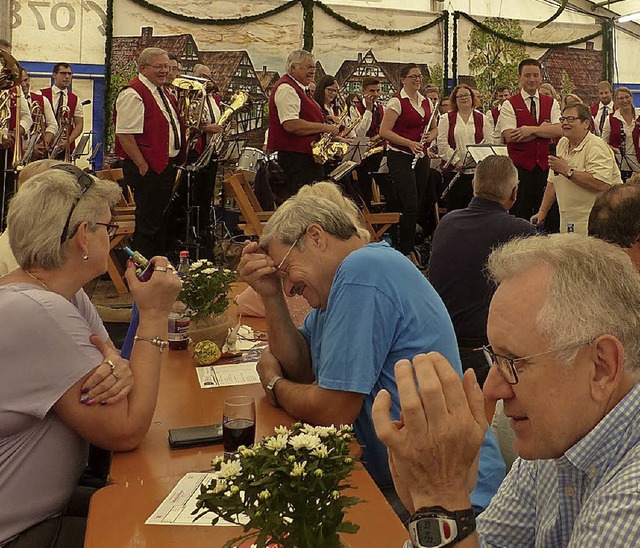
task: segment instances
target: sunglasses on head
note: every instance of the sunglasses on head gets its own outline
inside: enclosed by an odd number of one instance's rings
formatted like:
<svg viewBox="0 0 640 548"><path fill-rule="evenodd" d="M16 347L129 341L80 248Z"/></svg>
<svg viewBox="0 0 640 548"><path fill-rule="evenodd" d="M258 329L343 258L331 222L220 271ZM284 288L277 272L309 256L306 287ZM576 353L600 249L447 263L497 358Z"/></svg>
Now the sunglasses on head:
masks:
<svg viewBox="0 0 640 548"><path fill-rule="evenodd" d="M72 215L78 203L82 197L93 184L94 180L91 176L76 166L69 164L59 164L50 168L53 169L63 171L74 176L81 189L80 193L75 200L68 214L60 239L60 244L64 243L67 239L72 238L75 233L75 229L72 233L69 233L69 227Z"/></svg>

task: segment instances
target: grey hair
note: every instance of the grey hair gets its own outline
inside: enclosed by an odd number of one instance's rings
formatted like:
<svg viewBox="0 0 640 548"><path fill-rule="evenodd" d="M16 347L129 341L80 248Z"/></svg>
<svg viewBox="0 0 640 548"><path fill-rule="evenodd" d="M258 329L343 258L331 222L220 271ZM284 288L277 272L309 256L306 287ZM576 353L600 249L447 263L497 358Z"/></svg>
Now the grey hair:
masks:
<svg viewBox="0 0 640 548"><path fill-rule="evenodd" d="M474 196L500 202L509 199L514 189L518 184L518 172L512 160L507 156L494 155L486 158L481 161L476 168L473 182L474 190Z"/></svg>
<svg viewBox="0 0 640 548"><path fill-rule="evenodd" d="M310 57L314 59L314 54L306 50L302 49L303 50L296 50L290 53L287 58L285 68L285 72L289 74L293 65L302 63L305 59Z"/></svg>
<svg viewBox="0 0 640 548"><path fill-rule="evenodd" d="M290 198L277 209L265 226L260 239L260 246L265 250L274 239L279 241L286 245L291 245L303 235L311 224L318 224L329 234L338 239L344 241L354 237L360 237L358 230L358 223L352 210L345 205L349 201L338 190L341 200L335 200L335 193L324 185L314 190L318 184L302 188L295 196ZM304 249L304 244L301 240L297 245Z"/></svg>
<svg viewBox="0 0 640 548"><path fill-rule="evenodd" d="M204 69L210 69L206 65L198 63L199 64L194 65L192 72L194 76L198 77L202 75Z"/></svg>
<svg viewBox="0 0 640 548"><path fill-rule="evenodd" d="M488 259L488 271L491 278L498 284L540 264L547 264L552 270L548 286L547 297L536 319L537 329L548 342L550 350L587 342L603 334L613 335L619 340L624 350L623 368L630 374L640 373L640 278L628 255L618 247L592 237L576 234L555 234L513 240L494 251ZM572 364L579 349L574 348L558 353L558 358L567 365Z"/></svg>
<svg viewBox="0 0 640 548"><path fill-rule="evenodd" d="M162 55L168 55L167 51L161 48L154 47L150 47L143 50L140 54L138 58L137 63L138 70L146 66L149 66L153 58Z"/></svg>
<svg viewBox="0 0 640 548"><path fill-rule="evenodd" d="M10 203L7 221L9 226L9 243L18 264L25 270L37 265L47 270L60 268L66 260L69 242L59 243L67 216L75 201L80 195L81 189L74 175L60 170L50 169L31 178L25 182ZM94 178L94 182L80 199L72 215L69 225L70 235L80 223L87 221L91 230L96 230L96 220L116 203L121 195L121 190L117 183Z"/></svg>

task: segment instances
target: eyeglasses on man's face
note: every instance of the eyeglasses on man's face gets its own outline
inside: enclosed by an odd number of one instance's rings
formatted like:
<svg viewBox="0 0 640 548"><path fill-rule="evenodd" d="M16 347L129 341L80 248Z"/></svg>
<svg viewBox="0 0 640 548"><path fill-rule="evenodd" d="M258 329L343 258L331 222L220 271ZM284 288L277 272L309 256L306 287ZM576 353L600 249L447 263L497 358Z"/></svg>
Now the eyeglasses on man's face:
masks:
<svg viewBox="0 0 640 548"><path fill-rule="evenodd" d="M496 366L501 375L506 382L511 385L515 385L519 383L519 378L516 365L519 362L524 362L534 358L571 349L590 344L598 337L578 343L574 343L554 349L539 353L523 357L511 358L495 353L489 344L475 350L482 351L489 367Z"/></svg>
<svg viewBox="0 0 640 548"><path fill-rule="evenodd" d="M278 274L287 274L286 270L281 270L284 263L291 253L299 241L302 237L302 235L301 235L297 238L296 238L292 245L291 245L286 253L283 258L278 265L277 264L276 270Z"/></svg>

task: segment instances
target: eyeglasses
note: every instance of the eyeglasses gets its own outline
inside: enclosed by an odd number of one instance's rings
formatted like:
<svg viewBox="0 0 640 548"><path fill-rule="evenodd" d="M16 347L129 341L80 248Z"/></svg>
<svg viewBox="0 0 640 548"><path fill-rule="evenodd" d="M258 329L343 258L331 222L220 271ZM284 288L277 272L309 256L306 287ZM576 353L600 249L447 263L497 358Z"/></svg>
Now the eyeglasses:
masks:
<svg viewBox="0 0 640 548"><path fill-rule="evenodd" d="M171 69L170 65L166 64L158 64L154 65L148 65L149 67L154 69L156 70L160 70L164 69L165 70L169 70Z"/></svg>
<svg viewBox="0 0 640 548"><path fill-rule="evenodd" d="M282 272L281 269L285 261L288 257L294 248L302 237L302 235L300 235L293 243L290 247L285 255L276 268L276 270Z"/></svg>
<svg viewBox="0 0 640 548"><path fill-rule="evenodd" d="M482 351L489 367L497 366L500 373L507 384L514 385L518 384L519 379L516 367L516 362L526 361L536 357L559 352L586 345L592 343L597 337L586 341L572 344L555 349L536 354L518 358L511 358L497 354L493 350L490 346L484 346L474 350Z"/></svg>
<svg viewBox="0 0 640 548"><path fill-rule="evenodd" d="M565 121L571 124L573 123L577 120L582 120L581 118L573 116L569 116L565 117L561 116L559 119L559 120L560 123L564 123Z"/></svg>
<svg viewBox="0 0 640 548"><path fill-rule="evenodd" d="M119 224L115 223L108 223L96 222L95 224L97 225L106 227L107 233L110 239L114 237L115 237L116 233L119 228Z"/></svg>
<svg viewBox="0 0 640 548"><path fill-rule="evenodd" d="M458 94L456 97L456 99L470 99L471 97L471 95L469 94Z"/></svg>
<svg viewBox="0 0 640 548"><path fill-rule="evenodd" d="M326 88L325 87L325 91L335 94L337 94L338 93L338 89Z"/></svg>
<svg viewBox="0 0 640 548"><path fill-rule="evenodd" d="M67 76L72 76L73 73L69 71L59 71L55 74L59 74Z"/></svg>
<svg viewBox="0 0 640 548"><path fill-rule="evenodd" d="M418 74L420 75L409 75L404 78L410 79L415 81L424 79L422 74Z"/></svg>
<svg viewBox="0 0 640 548"><path fill-rule="evenodd" d="M81 192L75 200L68 214L60 239L60 244L64 243L67 239L71 238L75 235L75 230L69 233L69 226L72 215L78 203L82 197L93 184L95 179L74 165L62 164L52 166L52 169L60 170L75 176L76 177L76 181L81 188Z"/></svg>

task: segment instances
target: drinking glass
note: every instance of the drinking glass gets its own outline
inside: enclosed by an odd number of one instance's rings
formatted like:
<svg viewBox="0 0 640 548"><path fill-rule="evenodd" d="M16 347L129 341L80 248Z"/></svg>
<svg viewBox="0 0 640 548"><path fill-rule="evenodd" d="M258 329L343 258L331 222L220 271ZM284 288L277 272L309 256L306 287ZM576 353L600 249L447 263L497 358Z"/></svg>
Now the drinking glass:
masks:
<svg viewBox="0 0 640 548"><path fill-rule="evenodd" d="M249 396L230 396L225 399L223 413L223 441L225 453L232 453L236 452L239 446L243 445L248 447L254 443L255 435L255 425L256 419L254 398Z"/></svg>

